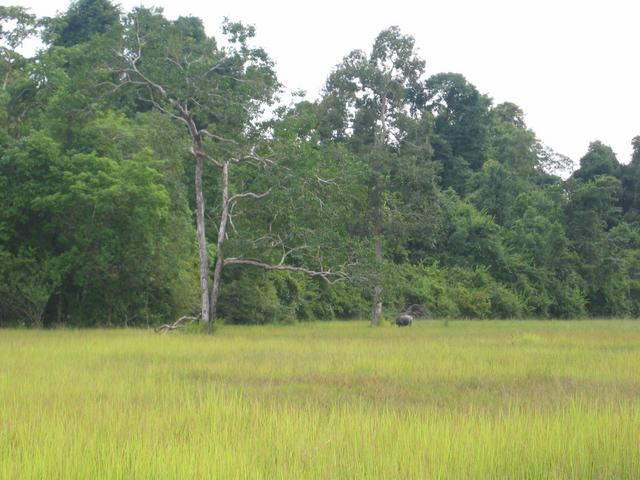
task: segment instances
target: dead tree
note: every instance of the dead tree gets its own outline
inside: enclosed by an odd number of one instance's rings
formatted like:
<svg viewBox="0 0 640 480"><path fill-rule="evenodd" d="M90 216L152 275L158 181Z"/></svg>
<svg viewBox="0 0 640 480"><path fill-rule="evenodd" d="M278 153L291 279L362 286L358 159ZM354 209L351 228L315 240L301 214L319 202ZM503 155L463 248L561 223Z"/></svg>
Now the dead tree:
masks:
<svg viewBox="0 0 640 480"><path fill-rule="evenodd" d="M190 33L181 31L179 21L168 24L181 34L173 37L170 33L162 39L166 44L158 45L155 37L151 55L147 55L145 33L153 32L153 16L159 14L139 9L130 16L126 37L129 43L121 55L124 66L110 71L119 79L112 85L117 89L127 85L137 88L141 99L149 103L160 112L183 124L190 138L190 152L195 161L195 185L196 221L200 270L201 320L209 323L209 331L217 314L223 268L228 265L248 265L271 270L283 270L303 273L332 282L347 279L347 272L343 269L322 268L315 270L286 263L291 253L305 247L288 248L281 242L283 253L279 262L271 263L257 259L239 257L225 258L225 245L229 237L228 227L233 224L233 209L239 201L249 199L262 199L270 194L271 188L264 192L247 191L231 194L230 179L233 166L248 162L259 168L267 168L275 165L276 161L258 153L255 145L247 139L247 131L253 127L252 120L259 112L257 105L269 99L277 85L271 63L262 50L249 48L244 42L254 34L252 28L236 24L225 24L224 28L232 43L240 43L237 48L230 46L219 50L212 39L200 40L204 45L195 45L185 52L184 42L174 40ZM219 218L216 245L216 257L212 278L210 278L206 231L206 214L203 175L206 166L212 166L220 172L221 193ZM233 119L233 128L222 120L223 127L217 128L216 119L224 118L226 108L240 113L241 120ZM213 119L204 129L200 120L204 117ZM146 20L148 24L146 30L140 26Z"/></svg>

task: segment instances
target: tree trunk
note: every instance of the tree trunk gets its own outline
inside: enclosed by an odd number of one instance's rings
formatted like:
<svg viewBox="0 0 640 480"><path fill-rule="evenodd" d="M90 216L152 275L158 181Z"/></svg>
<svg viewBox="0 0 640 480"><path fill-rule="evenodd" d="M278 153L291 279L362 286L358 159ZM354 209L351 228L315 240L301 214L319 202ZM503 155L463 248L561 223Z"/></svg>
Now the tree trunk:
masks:
<svg viewBox="0 0 640 480"><path fill-rule="evenodd" d="M380 123L380 128L375 134L374 140L374 144L375 148L382 148L386 145L387 139L388 134L386 121L387 107L387 97L384 93L380 100L380 108L378 120Z"/></svg>
<svg viewBox="0 0 640 480"><path fill-rule="evenodd" d="M373 230L376 265L380 271L383 267L383 241L382 237L383 227L383 194L384 186L381 172L383 166L376 161L374 169L379 171L375 172L375 180L373 183L373 193L376 197L373 202L375 210ZM387 100L386 95L383 95L380 102L379 120L380 124L379 128L375 135L374 142L374 148L378 150L382 150L386 144L388 135L386 122L387 104ZM383 306L382 300L383 286L379 284L373 287L371 326L379 326L381 321Z"/></svg>
<svg viewBox="0 0 640 480"><path fill-rule="evenodd" d="M373 293L371 326L379 326L381 319L383 307L382 299L383 287L379 283L378 285L374 286ZM383 256L382 237L381 232L375 232L375 258L378 268L382 268Z"/></svg>
<svg viewBox="0 0 640 480"><path fill-rule="evenodd" d="M382 314L383 304L381 300L383 291L382 287L378 285L374 287L373 296L373 302L371 322L371 326L379 326L381 322L381 318Z"/></svg>
<svg viewBox="0 0 640 480"><path fill-rule="evenodd" d="M220 219L220 224L218 232L216 259L213 276L213 283L210 298L210 314L208 331L212 332L212 324L217 314L218 302L220 290L222 268L224 264L224 244L226 237L226 231L229 218L229 161L224 161L222 168L222 211Z"/></svg>
<svg viewBox="0 0 640 480"><path fill-rule="evenodd" d="M204 165L204 158L194 150L194 155L196 158L195 181L196 205L196 215L197 233L199 254L200 270L201 306L201 317L203 322L210 322L209 305L209 287L208 289L209 273L208 257L205 228L205 208L202 184L202 180Z"/></svg>

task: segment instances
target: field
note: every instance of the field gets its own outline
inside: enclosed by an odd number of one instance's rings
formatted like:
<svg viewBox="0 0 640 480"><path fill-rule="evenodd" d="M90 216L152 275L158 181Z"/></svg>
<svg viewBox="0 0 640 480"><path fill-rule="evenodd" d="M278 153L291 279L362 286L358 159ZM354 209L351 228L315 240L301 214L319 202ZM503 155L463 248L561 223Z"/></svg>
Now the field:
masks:
<svg viewBox="0 0 640 480"><path fill-rule="evenodd" d="M195 478L240 479L470 478L479 479L625 479L640 478L640 321L518 322L422 322L409 328L368 328L364 322L303 324L298 326L224 327L213 336L181 334L158 335L146 330L0 330L0 479L112 478L127 479Z"/></svg>

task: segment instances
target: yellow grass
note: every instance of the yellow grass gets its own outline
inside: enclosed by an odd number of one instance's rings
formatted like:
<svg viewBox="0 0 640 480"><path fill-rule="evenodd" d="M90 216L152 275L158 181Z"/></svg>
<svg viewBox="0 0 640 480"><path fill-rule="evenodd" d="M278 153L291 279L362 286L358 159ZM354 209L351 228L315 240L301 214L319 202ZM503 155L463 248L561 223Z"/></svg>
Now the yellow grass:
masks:
<svg viewBox="0 0 640 480"><path fill-rule="evenodd" d="M640 479L640 322L626 321L538 322L507 322L421 322L410 328L368 328L364 322L318 323L287 327L225 327L213 336L174 334L164 336L141 330L36 331L0 330L0 478L157 479L165 478L338 479L371 478Z"/></svg>

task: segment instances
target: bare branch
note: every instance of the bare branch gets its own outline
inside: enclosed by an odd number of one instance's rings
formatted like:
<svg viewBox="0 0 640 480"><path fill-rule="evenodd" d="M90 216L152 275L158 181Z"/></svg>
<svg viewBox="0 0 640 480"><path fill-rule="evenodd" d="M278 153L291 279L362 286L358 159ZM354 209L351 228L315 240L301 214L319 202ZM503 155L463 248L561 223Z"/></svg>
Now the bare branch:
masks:
<svg viewBox="0 0 640 480"><path fill-rule="evenodd" d="M229 225L235 234L239 234L234 223L234 208L236 204L235 203L230 206L228 216Z"/></svg>
<svg viewBox="0 0 640 480"><path fill-rule="evenodd" d="M291 248L289 249L285 249L283 244L283 249L284 251L282 257L280 261L280 265L284 265L287 258L288 257L293 253L297 251L306 250L310 248L308 245L303 245L296 247Z"/></svg>
<svg viewBox="0 0 640 480"><path fill-rule="evenodd" d="M205 129L198 130L200 134L221 142L229 143L234 145L238 145L238 142L235 140L223 137L216 134L214 134Z"/></svg>
<svg viewBox="0 0 640 480"><path fill-rule="evenodd" d="M275 165L275 161L269 158L256 154L255 150L255 146L251 148L249 153L241 157L240 160L251 160L261 164L265 166L268 165Z"/></svg>
<svg viewBox="0 0 640 480"><path fill-rule="evenodd" d="M196 157L200 156L206 160L212 163L216 166L220 168L222 167L222 164L210 156L200 149L198 149L194 146L192 144L191 151L192 155Z"/></svg>
<svg viewBox="0 0 640 480"><path fill-rule="evenodd" d="M315 270L284 264L270 264L254 259L248 259L231 257L224 260L224 265L249 265L273 271L289 271L302 273L312 277L320 278L330 284L334 284L343 281L347 280L350 278L347 272L340 270L334 271L330 269L324 270Z"/></svg>
<svg viewBox="0 0 640 480"><path fill-rule="evenodd" d="M216 70L221 66L223 62L221 61L220 61L207 70L204 74L204 76L205 76L212 72Z"/></svg>
<svg viewBox="0 0 640 480"><path fill-rule="evenodd" d="M249 198L260 199L265 197L269 195L272 189L273 188L269 188L266 192L259 194L257 194L253 192L246 192L234 195L229 198L229 203L233 203L242 198Z"/></svg>
<svg viewBox="0 0 640 480"><path fill-rule="evenodd" d="M324 179L317 175L315 175L315 177L319 183L329 185L337 185L335 179Z"/></svg>
<svg viewBox="0 0 640 480"><path fill-rule="evenodd" d="M177 60L173 59L170 57L166 57L166 60L178 67L180 70L184 71L184 69L182 65Z"/></svg>
<svg viewBox="0 0 640 480"><path fill-rule="evenodd" d="M152 104L153 107L157 109L161 112L167 115L176 120L180 121L188 126L188 122L183 116L177 115L163 107L159 102L155 100L151 91L149 91L150 98L141 98L141 100Z"/></svg>
<svg viewBox="0 0 640 480"><path fill-rule="evenodd" d="M251 242L254 246L260 243L260 242L267 241L271 242L271 246L275 246L280 245L282 241L280 237L272 234L268 234L253 240Z"/></svg>

